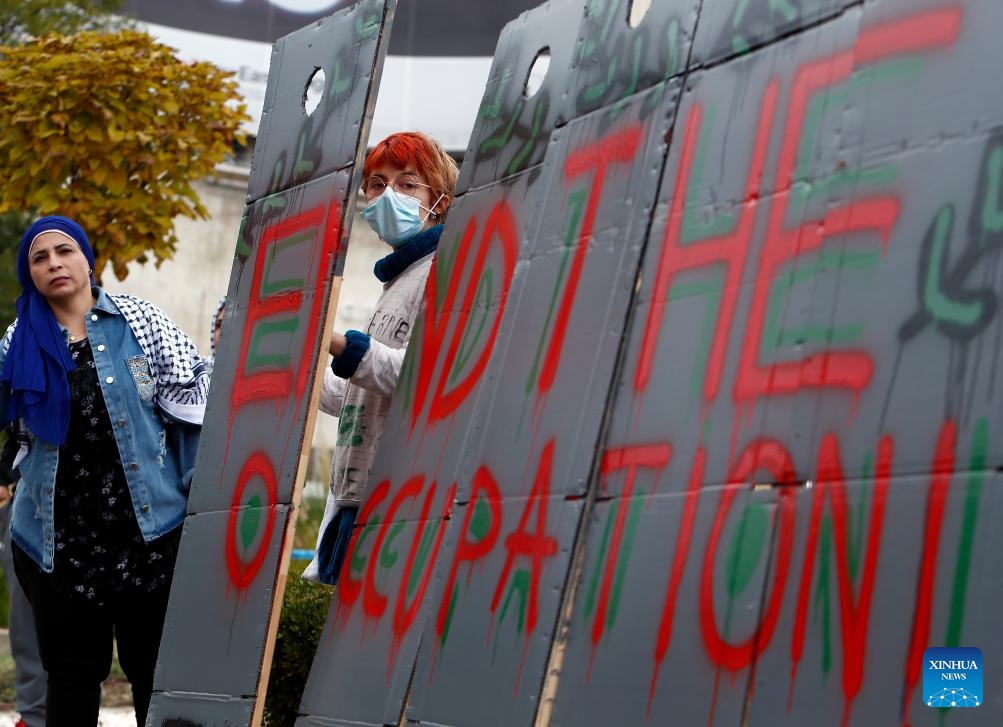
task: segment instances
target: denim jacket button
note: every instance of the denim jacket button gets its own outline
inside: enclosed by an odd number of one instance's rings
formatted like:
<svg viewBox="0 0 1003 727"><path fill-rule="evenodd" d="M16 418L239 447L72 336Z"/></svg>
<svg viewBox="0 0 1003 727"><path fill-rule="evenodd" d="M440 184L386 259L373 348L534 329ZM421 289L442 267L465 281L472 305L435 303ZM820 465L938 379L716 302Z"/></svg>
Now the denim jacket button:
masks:
<svg viewBox="0 0 1003 727"><path fill-rule="evenodd" d="M100 344L96 347L99 352L103 352L105 350L105 346L104 344Z"/></svg>
<svg viewBox="0 0 1003 727"><path fill-rule="evenodd" d="M98 318L97 314L92 314L91 316L91 320L93 321L97 321L98 319Z"/></svg>
<svg viewBox="0 0 1003 727"><path fill-rule="evenodd" d="M107 384L112 384L114 381L114 377L110 376L105 379L105 380Z"/></svg>
<svg viewBox="0 0 1003 727"><path fill-rule="evenodd" d="M141 506L141 511L145 513L149 511L151 507L147 504L145 504Z"/></svg>
<svg viewBox="0 0 1003 727"><path fill-rule="evenodd" d="M131 470L136 470L138 469L138 465L137 462L131 462L129 466Z"/></svg>
<svg viewBox="0 0 1003 727"><path fill-rule="evenodd" d="M117 420L117 426L123 429L126 425L126 421L124 419L121 419Z"/></svg>

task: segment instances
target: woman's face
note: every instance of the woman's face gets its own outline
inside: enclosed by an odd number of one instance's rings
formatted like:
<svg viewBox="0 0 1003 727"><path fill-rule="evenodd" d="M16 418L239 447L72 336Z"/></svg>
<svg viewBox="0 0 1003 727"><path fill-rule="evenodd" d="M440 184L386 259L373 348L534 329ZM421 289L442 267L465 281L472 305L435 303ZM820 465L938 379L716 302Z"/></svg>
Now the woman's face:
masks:
<svg viewBox="0 0 1003 727"><path fill-rule="evenodd" d="M370 202L384 192L386 187L391 187L399 194L417 199L422 207L423 218L431 208L438 213L440 210L432 208L432 204L437 201L432 197L433 192L426 179L411 167L402 168L389 164L384 164L373 169L370 175L366 180L366 187L364 193L366 200ZM430 215L423 226L428 227L436 223Z"/></svg>
<svg viewBox="0 0 1003 727"><path fill-rule="evenodd" d="M81 249L74 241L62 234L52 231L43 233L34 240L29 253L29 268L32 280L37 290L48 300L66 300L82 294L90 295L90 283L89 262Z"/></svg>

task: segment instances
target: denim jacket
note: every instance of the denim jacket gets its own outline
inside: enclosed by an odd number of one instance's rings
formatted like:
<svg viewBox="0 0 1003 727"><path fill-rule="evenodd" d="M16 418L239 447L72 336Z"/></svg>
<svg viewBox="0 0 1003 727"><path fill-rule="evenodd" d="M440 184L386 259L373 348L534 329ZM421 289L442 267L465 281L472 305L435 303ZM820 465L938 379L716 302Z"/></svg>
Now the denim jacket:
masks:
<svg viewBox="0 0 1003 727"><path fill-rule="evenodd" d="M105 402L140 530L148 542L170 531L183 522L201 426L169 418L157 401L156 383L147 356L113 298L98 288L99 295L95 305L86 317L87 332ZM21 437L27 444L26 454L23 445L19 463L21 476L15 492L11 528L12 539L47 572L53 571L54 549L54 489L59 459L59 447L35 437L21 421ZM0 413L6 412L9 391L0 390ZM0 369L3 363L11 329L0 348Z"/></svg>

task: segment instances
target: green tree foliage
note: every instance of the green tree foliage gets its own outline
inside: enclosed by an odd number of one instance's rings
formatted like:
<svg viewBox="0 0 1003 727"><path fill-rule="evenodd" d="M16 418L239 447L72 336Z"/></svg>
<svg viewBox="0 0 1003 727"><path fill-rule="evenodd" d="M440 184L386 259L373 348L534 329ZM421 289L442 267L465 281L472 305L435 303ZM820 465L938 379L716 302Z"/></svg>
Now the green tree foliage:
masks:
<svg viewBox="0 0 1003 727"><path fill-rule="evenodd" d="M18 212L11 212L0 216L0 337L5 332L7 327L16 317L15 302L20 292L20 288L16 273L16 264L19 241L24 232L30 224L31 218L29 214Z"/></svg>
<svg viewBox="0 0 1003 727"><path fill-rule="evenodd" d="M73 33L81 30L116 29L127 23L122 18L111 14L122 8L123 0L80 0L73 2L69 0L0 0L0 46L15 45L52 32ZM19 292L14 264L19 239L32 218L29 210L20 210L0 215L0 335L14 315L14 301Z"/></svg>
<svg viewBox="0 0 1003 727"><path fill-rule="evenodd" d="M0 0L0 45L6 46L15 45L37 37L51 33L70 34L85 30L113 30L127 22L112 14L122 7L124 0Z"/></svg>
<svg viewBox="0 0 1003 727"><path fill-rule="evenodd" d="M127 276L126 264L134 260L145 262L150 251L159 263L171 257L177 244L172 219L178 215L202 219L209 217L191 183L210 175L241 138L240 125L247 117L231 74L205 62L181 62L171 50L144 33L128 30L113 33L84 32L71 36L50 35L0 52L0 168L0 212L31 210L40 214L64 214L77 220L89 234L96 255L95 277L110 263L119 280Z"/></svg>

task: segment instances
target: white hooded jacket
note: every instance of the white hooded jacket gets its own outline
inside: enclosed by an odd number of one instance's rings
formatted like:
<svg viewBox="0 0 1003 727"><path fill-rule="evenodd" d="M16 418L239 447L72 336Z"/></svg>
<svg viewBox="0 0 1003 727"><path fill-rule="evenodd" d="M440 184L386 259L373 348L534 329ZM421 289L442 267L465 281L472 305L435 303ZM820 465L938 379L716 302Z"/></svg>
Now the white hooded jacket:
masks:
<svg viewBox="0 0 1003 727"><path fill-rule="evenodd" d="M328 498L317 541L318 550L325 531L341 507L358 507L368 491L369 478L415 320L422 306L425 285L434 258L434 247L442 228L438 226L425 231L423 235L435 234L431 251L416 260L385 284L367 329L368 347L350 378L340 378L331 367L326 368L320 401L320 411L339 417L338 435L333 455ZM303 578L318 581L317 554L304 571ZM402 252L398 250L386 259Z"/></svg>

